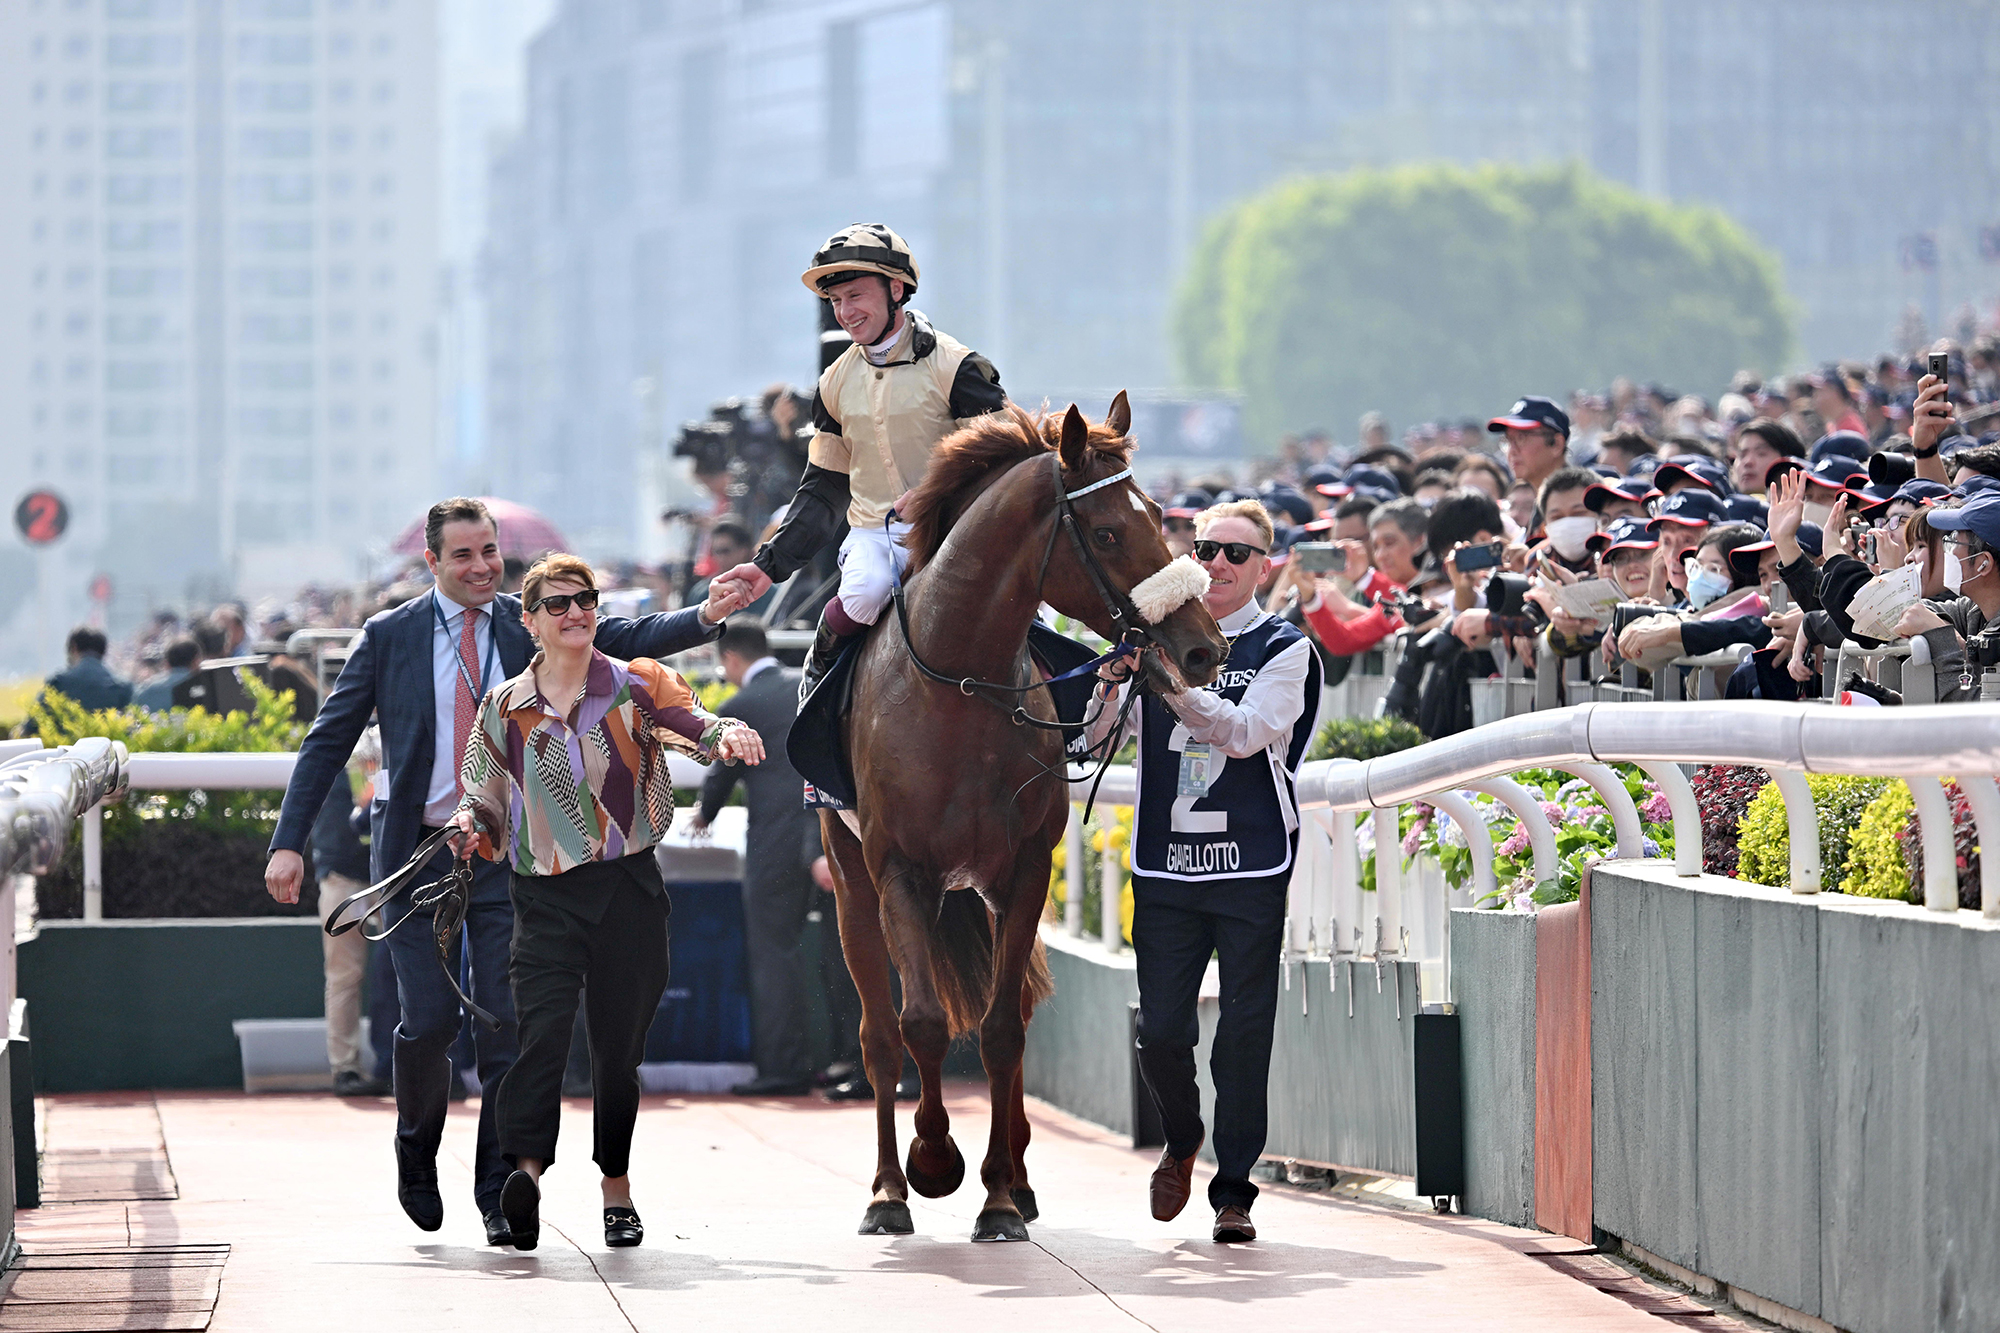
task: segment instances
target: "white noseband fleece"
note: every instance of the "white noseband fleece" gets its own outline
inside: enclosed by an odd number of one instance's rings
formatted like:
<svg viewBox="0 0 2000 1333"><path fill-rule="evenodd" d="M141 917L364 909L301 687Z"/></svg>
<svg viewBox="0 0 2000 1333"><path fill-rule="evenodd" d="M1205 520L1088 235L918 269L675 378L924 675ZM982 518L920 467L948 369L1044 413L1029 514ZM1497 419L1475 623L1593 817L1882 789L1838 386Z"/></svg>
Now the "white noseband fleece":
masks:
<svg viewBox="0 0 2000 1333"><path fill-rule="evenodd" d="M1148 624L1156 624L1188 601L1203 596L1210 586L1210 576L1204 568L1187 555L1181 555L1134 587L1129 594L1141 618Z"/></svg>

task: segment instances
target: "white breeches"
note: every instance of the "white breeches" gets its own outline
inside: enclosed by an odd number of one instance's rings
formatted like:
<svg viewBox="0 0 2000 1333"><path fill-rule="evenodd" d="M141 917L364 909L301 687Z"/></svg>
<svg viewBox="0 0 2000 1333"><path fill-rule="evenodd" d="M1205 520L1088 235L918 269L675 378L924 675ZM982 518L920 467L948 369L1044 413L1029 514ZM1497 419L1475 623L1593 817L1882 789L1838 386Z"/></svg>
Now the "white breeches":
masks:
<svg viewBox="0 0 2000 1333"><path fill-rule="evenodd" d="M897 522L885 528L852 529L841 544L838 554L840 577L838 596L846 613L857 623L874 624L891 598L893 579L907 569L908 554L899 541L910 529L908 524Z"/></svg>

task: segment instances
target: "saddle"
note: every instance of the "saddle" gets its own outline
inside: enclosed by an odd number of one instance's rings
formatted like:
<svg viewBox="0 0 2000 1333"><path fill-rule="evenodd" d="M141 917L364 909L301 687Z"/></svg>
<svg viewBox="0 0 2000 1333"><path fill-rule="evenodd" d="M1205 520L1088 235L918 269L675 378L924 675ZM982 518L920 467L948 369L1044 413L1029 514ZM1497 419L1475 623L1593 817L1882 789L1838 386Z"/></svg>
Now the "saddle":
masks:
<svg viewBox="0 0 2000 1333"><path fill-rule="evenodd" d="M792 766L808 783L807 806L817 808L852 809L856 803L855 782L844 738L844 724L851 706L854 666L866 636L855 636L803 703L789 734L786 751ZM1066 759L1082 760L1088 745L1083 728L1096 678L1087 675L1051 684L1049 690L1062 731ZM1096 652L1036 621L1029 626L1028 649L1035 668L1046 680L1097 660Z"/></svg>

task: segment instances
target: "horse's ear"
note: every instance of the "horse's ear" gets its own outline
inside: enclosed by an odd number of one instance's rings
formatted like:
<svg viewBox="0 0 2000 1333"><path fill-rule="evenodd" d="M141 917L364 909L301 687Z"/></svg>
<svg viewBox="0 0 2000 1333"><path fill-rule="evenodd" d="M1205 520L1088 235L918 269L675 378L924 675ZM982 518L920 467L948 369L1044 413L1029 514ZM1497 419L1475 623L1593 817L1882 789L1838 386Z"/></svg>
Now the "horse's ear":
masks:
<svg viewBox="0 0 2000 1333"><path fill-rule="evenodd" d="M1131 421L1131 411L1126 392L1121 389L1112 401L1105 419L1105 425L1117 435L1122 437L1129 433Z"/></svg>
<svg viewBox="0 0 2000 1333"><path fill-rule="evenodd" d="M1089 435L1087 421L1073 402L1068 408L1062 421L1059 446L1062 463L1065 470L1074 471L1084 464Z"/></svg>

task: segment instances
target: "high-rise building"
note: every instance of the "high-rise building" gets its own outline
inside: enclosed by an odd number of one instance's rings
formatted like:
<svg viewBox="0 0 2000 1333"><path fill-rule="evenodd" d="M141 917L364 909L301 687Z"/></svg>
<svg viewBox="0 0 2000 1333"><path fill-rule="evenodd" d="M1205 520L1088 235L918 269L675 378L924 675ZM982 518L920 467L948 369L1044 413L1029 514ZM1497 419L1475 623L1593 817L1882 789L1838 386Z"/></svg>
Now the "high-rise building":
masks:
<svg viewBox="0 0 2000 1333"><path fill-rule="evenodd" d="M253 596L356 575L359 557L420 515L433 481L437 220L435 0L13 0L0 19L0 194L0 386L0 476L65 493L75 521L51 556L44 633L78 619L92 574L108 575L114 630L152 610L231 591ZM35 624L29 607L0 605L0 623Z"/></svg>

